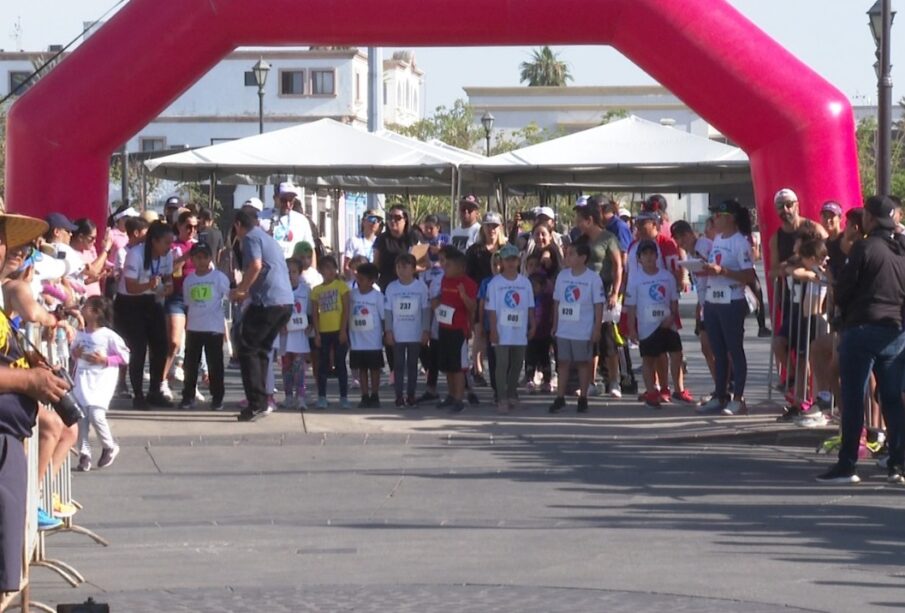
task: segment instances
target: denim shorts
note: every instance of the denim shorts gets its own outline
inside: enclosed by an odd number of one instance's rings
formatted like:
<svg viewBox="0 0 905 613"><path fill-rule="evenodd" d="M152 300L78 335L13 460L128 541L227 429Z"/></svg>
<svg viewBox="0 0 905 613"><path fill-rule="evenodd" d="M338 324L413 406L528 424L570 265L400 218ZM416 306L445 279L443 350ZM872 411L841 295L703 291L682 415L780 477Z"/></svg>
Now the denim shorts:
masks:
<svg viewBox="0 0 905 613"><path fill-rule="evenodd" d="M174 292L173 294L167 297L164 303L164 308L166 316L181 316L185 317L187 314L187 306L184 300L183 294L180 292Z"/></svg>

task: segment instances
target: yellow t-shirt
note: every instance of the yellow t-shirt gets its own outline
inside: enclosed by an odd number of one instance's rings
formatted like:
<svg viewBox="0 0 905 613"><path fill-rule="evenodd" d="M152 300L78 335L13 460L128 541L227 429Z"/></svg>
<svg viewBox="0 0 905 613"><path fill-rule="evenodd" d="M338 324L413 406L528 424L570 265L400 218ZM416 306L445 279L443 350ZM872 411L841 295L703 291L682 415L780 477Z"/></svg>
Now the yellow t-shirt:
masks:
<svg viewBox="0 0 905 613"><path fill-rule="evenodd" d="M343 316L342 296L348 293L349 289L346 283L339 279L335 279L332 283L316 286L311 292L311 302L318 311L318 333L324 333L339 332Z"/></svg>

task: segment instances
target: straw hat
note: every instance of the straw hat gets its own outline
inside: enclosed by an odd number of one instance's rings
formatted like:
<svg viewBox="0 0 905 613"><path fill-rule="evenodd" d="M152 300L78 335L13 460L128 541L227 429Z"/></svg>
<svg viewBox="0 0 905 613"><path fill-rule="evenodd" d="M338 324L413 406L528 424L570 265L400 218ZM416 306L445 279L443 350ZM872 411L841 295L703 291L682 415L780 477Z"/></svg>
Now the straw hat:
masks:
<svg viewBox="0 0 905 613"><path fill-rule="evenodd" d="M45 221L32 217L14 214L0 213L0 219L3 223L5 236L5 241L8 248L15 248L30 243L47 232L49 227Z"/></svg>

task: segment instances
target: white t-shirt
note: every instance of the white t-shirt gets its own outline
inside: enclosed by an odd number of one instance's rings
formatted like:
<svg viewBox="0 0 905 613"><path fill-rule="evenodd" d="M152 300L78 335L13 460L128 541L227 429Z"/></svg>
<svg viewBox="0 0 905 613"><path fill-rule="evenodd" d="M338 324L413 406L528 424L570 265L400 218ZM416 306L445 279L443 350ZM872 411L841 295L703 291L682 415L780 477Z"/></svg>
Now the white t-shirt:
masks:
<svg viewBox="0 0 905 613"><path fill-rule="evenodd" d="M591 340L594 325L600 325L595 316L595 305L606 303L601 276L588 268L576 277L569 268L560 271L556 279L554 290L554 300L558 315L557 338L573 340Z"/></svg>
<svg viewBox="0 0 905 613"><path fill-rule="evenodd" d="M302 272L301 276L310 289L312 289L323 283L323 277L314 267L310 267Z"/></svg>
<svg viewBox="0 0 905 613"><path fill-rule="evenodd" d="M283 251L286 258L292 257L295 245L299 242L306 241L313 246L314 242L311 225L306 217L300 213L291 210L286 214L278 217L275 211L270 230L273 237L279 244Z"/></svg>
<svg viewBox="0 0 905 613"><path fill-rule="evenodd" d="M364 237L356 236L348 239L344 252L344 258L349 259L359 255L366 257L369 262L373 262L373 245L377 236L370 239Z"/></svg>
<svg viewBox="0 0 905 613"><path fill-rule="evenodd" d="M631 281L631 278L641 270L641 265L639 261L637 251L640 241L636 239L628 248L626 256L626 269L627 283ZM657 264L660 269L666 270L667 266L662 252L658 243L657 248Z"/></svg>
<svg viewBox="0 0 905 613"><path fill-rule="evenodd" d="M133 295L126 290L125 279L131 279L140 283L148 283L153 276L173 275L173 260L172 251L153 260L148 268L145 267L144 257L145 245L141 243L128 249L119 285L118 292L125 295ZM155 294L162 295L163 287L162 282L156 290L145 290L143 294L151 295Z"/></svg>
<svg viewBox="0 0 905 613"><path fill-rule="evenodd" d="M675 281L675 276L661 269L651 276L642 269L628 281L624 302L626 306L635 306L638 325L639 339L645 339L652 335L664 321L671 318L671 304L678 300Z"/></svg>
<svg viewBox="0 0 905 613"><path fill-rule="evenodd" d="M116 390L119 374L119 366L94 365L81 358L76 363L73 392L77 401L84 407L92 406L107 409ZM93 353L102 353L109 357L119 355L125 363L129 362L130 352L123 339L109 328L103 327L91 332L79 331L70 349L79 348L83 355Z"/></svg>
<svg viewBox="0 0 905 613"><path fill-rule="evenodd" d="M404 285L398 280L391 282L388 286L385 293L385 310L392 313L393 318L392 329L395 341L399 343L420 343L424 331L423 324L423 310L430 310L430 300L427 286L421 280L415 279L409 285Z"/></svg>
<svg viewBox="0 0 905 613"><path fill-rule="evenodd" d="M708 260L709 263L718 265L728 270L735 271L749 270L754 268L751 248L749 242L742 234L738 232L727 238L720 235L715 238ZM726 304L733 300L744 300L744 285L725 276L719 276L710 276L707 283L706 302L718 304Z"/></svg>
<svg viewBox="0 0 905 613"><path fill-rule="evenodd" d="M225 317L223 303L229 298L230 284L225 274L218 270L213 270L201 277L194 271L186 277L183 283L183 296L187 309L186 330L196 332L207 332L221 334L225 334Z"/></svg>
<svg viewBox="0 0 905 613"><path fill-rule="evenodd" d="M531 282L524 275L518 274L514 280L510 280L498 273L489 283L487 289L487 300L485 309L496 312L497 328L499 339L498 346L527 346L528 320L529 311L534 308L535 301Z"/></svg>
<svg viewBox="0 0 905 613"><path fill-rule="evenodd" d="M302 279L299 284L293 291L293 300L292 311L290 319L286 326L286 332L280 336L280 354L291 353L303 354L310 353L310 344L307 332L310 326L310 287Z"/></svg>
<svg viewBox="0 0 905 613"><path fill-rule="evenodd" d="M713 241L705 236L701 235L697 240L694 247L695 253L688 256L693 257L707 262L713 245ZM697 298L698 304L703 304L705 300L709 277L700 275L695 273L692 273L697 293Z"/></svg>
<svg viewBox="0 0 905 613"><path fill-rule="evenodd" d="M349 335L351 349L355 351L370 351L383 349L383 316L385 308L385 302L384 295L374 287L367 294L363 294L358 287L350 292L350 306Z"/></svg>
<svg viewBox="0 0 905 613"><path fill-rule="evenodd" d="M450 235L450 240L451 244L464 253L470 246L474 244L477 240L481 225L477 222L467 228L457 228L452 231Z"/></svg>
<svg viewBox="0 0 905 613"><path fill-rule="evenodd" d="M431 302L435 299L439 299L442 290L441 286L444 273L442 269L440 269L439 273L434 276L432 281L429 285L429 298ZM439 322L433 309L431 309L431 338L436 340L439 336Z"/></svg>

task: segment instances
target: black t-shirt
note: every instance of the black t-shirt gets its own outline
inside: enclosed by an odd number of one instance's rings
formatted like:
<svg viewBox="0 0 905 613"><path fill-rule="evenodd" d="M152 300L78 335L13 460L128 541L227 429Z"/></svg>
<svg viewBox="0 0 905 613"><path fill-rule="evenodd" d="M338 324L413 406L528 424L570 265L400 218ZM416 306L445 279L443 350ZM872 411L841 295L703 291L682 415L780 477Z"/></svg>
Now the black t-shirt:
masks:
<svg viewBox="0 0 905 613"><path fill-rule="evenodd" d="M37 416L37 404L35 400L25 395L14 393L0 393L0 434L8 434L20 439L27 438L31 435ZM0 314L0 377L6 369L13 368L27 369L29 366L19 345L10 321L5 314Z"/></svg>
<svg viewBox="0 0 905 613"><path fill-rule="evenodd" d="M477 243L468 248L466 255L466 274L480 286L483 279L493 276L492 265L492 258L493 252L489 251L484 244Z"/></svg>
<svg viewBox="0 0 905 613"><path fill-rule="evenodd" d="M835 239L827 240L826 244L828 256L828 267L833 279L838 279L839 273L844 265L847 257L842 250L841 246L843 237L841 235Z"/></svg>
<svg viewBox="0 0 905 613"><path fill-rule="evenodd" d="M212 226L209 228L205 228L200 231L198 235L199 242L202 242L208 245L211 249L213 260L216 265L218 256L224 245L224 241L222 233L216 226Z"/></svg>
<svg viewBox="0 0 905 613"><path fill-rule="evenodd" d="M408 253L410 248L417 243L417 238L411 231L397 238L388 232L383 232L375 239L373 250L378 256L378 263L379 275L378 284L383 292L388 285L397 278L395 267L395 261L397 256L404 253Z"/></svg>

